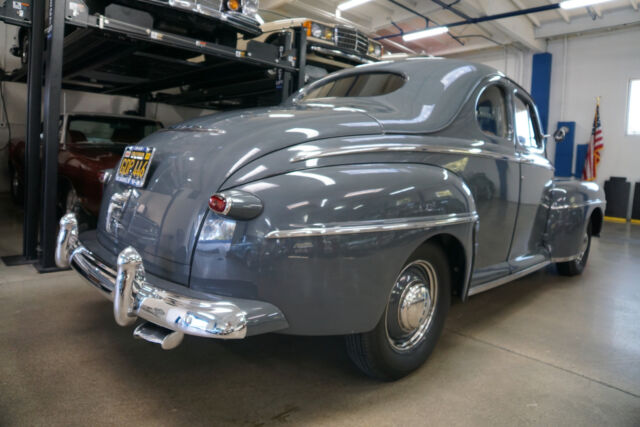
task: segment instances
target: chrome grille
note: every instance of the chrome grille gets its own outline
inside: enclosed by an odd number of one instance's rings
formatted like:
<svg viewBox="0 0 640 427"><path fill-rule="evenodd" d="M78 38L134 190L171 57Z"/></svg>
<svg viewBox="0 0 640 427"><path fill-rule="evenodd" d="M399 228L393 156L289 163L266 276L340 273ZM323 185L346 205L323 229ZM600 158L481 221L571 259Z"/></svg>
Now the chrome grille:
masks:
<svg viewBox="0 0 640 427"><path fill-rule="evenodd" d="M355 29L344 27L336 27L335 32L336 43L339 48L356 52L360 54L367 54L369 41L368 37L363 33Z"/></svg>

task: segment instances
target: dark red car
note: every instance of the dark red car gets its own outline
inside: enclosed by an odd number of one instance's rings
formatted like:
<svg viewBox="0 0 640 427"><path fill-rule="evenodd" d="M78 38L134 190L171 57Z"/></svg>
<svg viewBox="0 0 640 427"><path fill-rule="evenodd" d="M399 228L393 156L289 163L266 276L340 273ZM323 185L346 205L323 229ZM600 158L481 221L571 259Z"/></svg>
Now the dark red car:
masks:
<svg viewBox="0 0 640 427"><path fill-rule="evenodd" d="M58 159L59 187L59 203L60 213L68 212L85 213L97 217L102 196L102 180L104 171L116 167L126 146L134 144L162 127L160 122L140 117L86 113L70 113L61 116L60 129L60 147ZM12 139L9 146L9 167L12 196L16 202L23 203L24 157L25 143L24 139Z"/></svg>

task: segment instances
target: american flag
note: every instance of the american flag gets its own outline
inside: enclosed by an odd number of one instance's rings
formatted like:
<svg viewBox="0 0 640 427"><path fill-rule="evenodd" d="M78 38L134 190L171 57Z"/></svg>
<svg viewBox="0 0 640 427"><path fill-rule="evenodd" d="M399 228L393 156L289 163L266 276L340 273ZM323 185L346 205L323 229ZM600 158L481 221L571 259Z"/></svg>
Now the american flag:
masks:
<svg viewBox="0 0 640 427"><path fill-rule="evenodd" d="M599 99L598 97L595 114L593 123L591 136L588 144L588 148L586 158L584 164L582 175L582 180L592 181L596 179L597 166L600 161L600 152L603 147L603 142L602 129L599 112Z"/></svg>

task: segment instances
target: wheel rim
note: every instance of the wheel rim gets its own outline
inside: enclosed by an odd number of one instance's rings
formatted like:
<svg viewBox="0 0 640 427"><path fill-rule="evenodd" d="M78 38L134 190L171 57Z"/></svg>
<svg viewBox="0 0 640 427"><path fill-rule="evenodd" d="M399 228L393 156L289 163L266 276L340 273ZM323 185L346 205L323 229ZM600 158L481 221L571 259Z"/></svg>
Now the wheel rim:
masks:
<svg viewBox="0 0 640 427"><path fill-rule="evenodd" d="M385 317L387 338L393 349L400 352L410 351L422 342L433 320L437 299L437 276L431 263L423 260L417 260L407 265L399 275L393 288L388 303Z"/></svg>
<svg viewBox="0 0 640 427"><path fill-rule="evenodd" d="M580 264L582 262L588 248L589 244L589 235L587 231L585 231L582 242L581 241L580 251L576 259L576 262Z"/></svg>

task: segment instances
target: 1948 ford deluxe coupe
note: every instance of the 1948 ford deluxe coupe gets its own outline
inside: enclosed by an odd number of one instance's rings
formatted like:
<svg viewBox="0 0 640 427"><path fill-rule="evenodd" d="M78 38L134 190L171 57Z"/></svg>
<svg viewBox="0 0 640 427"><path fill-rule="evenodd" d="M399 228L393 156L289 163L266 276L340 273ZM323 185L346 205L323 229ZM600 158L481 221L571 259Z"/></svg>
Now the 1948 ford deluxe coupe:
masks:
<svg viewBox="0 0 640 427"><path fill-rule="evenodd" d="M214 338L240 338L268 332L307 335L345 335L348 351L356 365L371 376L395 380L420 366L430 354L440 334L452 296L463 299L557 262L561 274L581 274L588 258L591 236L600 234L605 199L597 184L554 178L536 108L525 90L492 68L456 60L417 57L395 62L383 62L340 71L305 87L280 107L214 114L155 133L128 150L106 185L97 230L79 234L73 214L62 218L56 256L59 267L71 266L112 301L116 322L124 327L144 318L133 335L172 349L186 334Z"/></svg>

